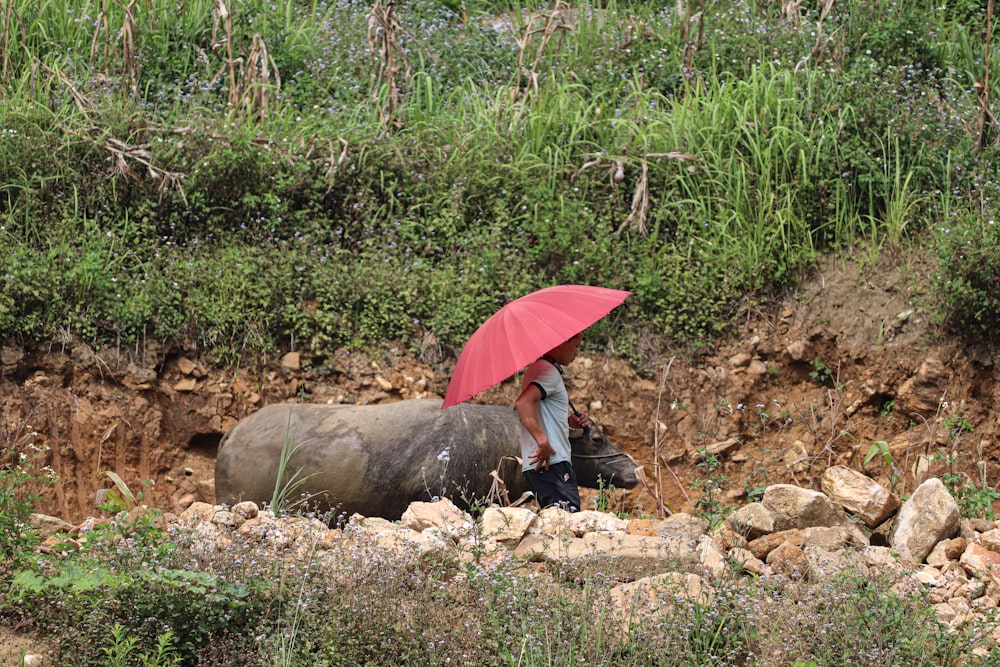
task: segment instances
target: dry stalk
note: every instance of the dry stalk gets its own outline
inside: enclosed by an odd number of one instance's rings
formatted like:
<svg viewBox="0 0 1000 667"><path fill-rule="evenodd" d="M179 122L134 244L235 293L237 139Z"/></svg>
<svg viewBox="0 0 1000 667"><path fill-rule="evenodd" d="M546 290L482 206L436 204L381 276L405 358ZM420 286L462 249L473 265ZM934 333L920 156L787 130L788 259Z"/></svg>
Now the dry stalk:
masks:
<svg viewBox="0 0 1000 667"><path fill-rule="evenodd" d="M621 232L635 223L639 234L646 235L647 231L645 223L648 215L649 203L648 162L644 160L641 163L641 173L634 189L630 213L615 232L615 236L619 236Z"/></svg>
<svg viewBox="0 0 1000 667"><path fill-rule="evenodd" d="M170 172L154 165L152 161L153 157L148 145L130 146L112 137L108 137L101 146L111 154L114 164L112 169L114 175L131 178L137 181L142 181L142 176L131 167L130 161L139 163L146 171L149 177L159 183L159 191L161 195L166 191L171 189L179 193L186 206L187 202L182 186L187 175L180 172Z"/></svg>
<svg viewBox="0 0 1000 667"><path fill-rule="evenodd" d="M819 18L816 25L816 41L813 48L810 53L801 60L795 67L794 72L797 73L803 65L811 59L815 59L818 62L823 52L824 43L823 32L823 24L833 6L835 0L824 0L823 7Z"/></svg>
<svg viewBox="0 0 1000 667"><path fill-rule="evenodd" d="M395 10L395 0L376 0L369 13L367 38L369 47L378 64L374 77L372 92L373 103L378 106L384 127L394 123L401 101L404 88L411 81L412 71L401 40L402 28ZM384 86L386 91L383 105L379 103L380 91Z"/></svg>
<svg viewBox="0 0 1000 667"><path fill-rule="evenodd" d="M95 26L91 44L90 61L90 68L95 70L102 34L104 37L104 63L107 64L108 56L110 52L110 33L108 19L108 0L102 0L101 7L95 22Z"/></svg>
<svg viewBox="0 0 1000 667"><path fill-rule="evenodd" d="M994 8L994 0L989 0L987 7L985 46L984 65L985 69L982 83L976 80L975 84L981 108L981 113L978 121L977 148L981 150L986 145L986 130L988 126L997 125L996 119L989 108L990 70L991 49L990 45L992 37Z"/></svg>
<svg viewBox="0 0 1000 667"><path fill-rule="evenodd" d="M647 153L640 162L640 175L634 188L630 213L615 231L615 236L619 236L627 228L635 224L638 233L645 235L648 231L645 224L648 216L650 206L649 199L648 158L662 158L675 159L681 161L702 161L693 154L676 151L663 153ZM616 160L608 168L612 188L624 180L624 161ZM573 181L586 169L603 166L603 159L599 158L583 164L571 177Z"/></svg>
<svg viewBox="0 0 1000 667"><path fill-rule="evenodd" d="M519 50L516 68L523 80L513 92L515 102L527 89L537 94L538 86L538 67L544 53L553 37L558 36L559 40L557 47L561 45L565 34L575 29L572 19L572 7L564 0L557 0L550 10L532 14L516 38ZM527 52L534 43L534 53L530 66L525 65Z"/></svg>
<svg viewBox="0 0 1000 667"><path fill-rule="evenodd" d="M326 163L327 167L325 177L328 183L328 187L325 194L329 194L335 184L337 174L341 165L345 162L348 156L349 142L340 136L335 139L327 141L326 145L329 150L328 157L321 157L316 159L320 162ZM306 159L313 159L312 155L315 144L315 139L310 144L306 155ZM339 155L336 147L339 146Z"/></svg>
<svg viewBox="0 0 1000 667"><path fill-rule="evenodd" d="M5 87L10 69L10 46L12 38L12 27L14 22L13 17L15 10L13 4L13 0L7 0L6 6L4 7L2 16L3 18L2 29L0 29L0 51L3 55L2 63L0 63L0 88Z"/></svg>
<svg viewBox="0 0 1000 667"><path fill-rule="evenodd" d="M136 44L135 37L137 25L135 15L136 0L131 0L125 8L125 14L121 31L122 43L122 56L126 80L133 94L138 94L138 60L136 54Z"/></svg>
<svg viewBox="0 0 1000 667"><path fill-rule="evenodd" d="M239 81L235 97L237 101L236 108L245 108L260 121L266 117L269 99L273 91L279 90L281 85L279 71L262 37L255 33L252 39L252 48L245 61L240 58Z"/></svg>
<svg viewBox="0 0 1000 667"><path fill-rule="evenodd" d="M782 0L781 15L784 18L791 18L794 25L799 25L800 19L799 11L801 7L803 0Z"/></svg>
<svg viewBox="0 0 1000 667"><path fill-rule="evenodd" d="M684 14L679 17L682 24L681 31L683 47L681 58L681 71L686 85L690 85L695 82L701 82L694 64L694 55L698 51L703 40L704 30L704 14L700 11L689 17L690 10L686 0L678 0L678 7L680 11L682 2ZM691 21L696 21L698 26L696 40L690 40L690 25Z"/></svg>
<svg viewBox="0 0 1000 667"><path fill-rule="evenodd" d="M228 71L229 83L229 102L231 106L237 107L239 102L239 95L237 91L237 62L234 57L233 44L233 37L230 0L217 0L213 13L212 50L224 45L226 49L225 67ZM223 34L220 38L220 26Z"/></svg>
<svg viewBox="0 0 1000 667"><path fill-rule="evenodd" d="M87 99L75 86L73 82L60 70L54 70L35 58L34 63L37 67L51 76L57 78L67 89L73 98L78 110L84 118L89 121L90 117L89 111L95 110L96 106Z"/></svg>
<svg viewBox="0 0 1000 667"><path fill-rule="evenodd" d="M652 495L656 502L657 516L662 518L664 511L668 514L673 514L663 499L661 476L661 466L671 474L687 500L691 501L670 466L666 462L660 451L661 439L661 432L663 424L659 418L664 388L670 385L669 380L670 370L676 357L671 357L665 365L662 373L657 396L656 409L654 421L653 468L653 475L655 482L655 486L650 485L646 479L643 467L636 471L644 490Z"/></svg>

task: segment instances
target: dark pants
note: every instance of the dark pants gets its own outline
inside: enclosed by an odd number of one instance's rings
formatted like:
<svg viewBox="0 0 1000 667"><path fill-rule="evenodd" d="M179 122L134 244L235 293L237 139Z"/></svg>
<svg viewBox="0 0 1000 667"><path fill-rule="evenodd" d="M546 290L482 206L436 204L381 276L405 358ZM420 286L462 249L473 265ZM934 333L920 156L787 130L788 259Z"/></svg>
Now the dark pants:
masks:
<svg viewBox="0 0 1000 667"><path fill-rule="evenodd" d="M562 462L551 465L549 469L523 471L523 475L529 487L534 494L541 508L552 506L557 506L571 512L579 511L581 504L576 474L570 462Z"/></svg>

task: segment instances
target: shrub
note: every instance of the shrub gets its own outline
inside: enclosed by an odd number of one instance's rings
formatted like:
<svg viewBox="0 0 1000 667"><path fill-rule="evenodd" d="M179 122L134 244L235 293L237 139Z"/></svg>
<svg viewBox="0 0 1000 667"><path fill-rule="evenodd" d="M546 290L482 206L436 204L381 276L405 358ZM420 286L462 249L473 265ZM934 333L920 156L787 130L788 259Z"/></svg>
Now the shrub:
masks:
<svg viewBox="0 0 1000 667"><path fill-rule="evenodd" d="M940 307L939 319L952 331L971 340L982 340L993 343L1000 342L1000 225L992 219L969 215L958 218L940 237L938 269L933 284Z"/></svg>

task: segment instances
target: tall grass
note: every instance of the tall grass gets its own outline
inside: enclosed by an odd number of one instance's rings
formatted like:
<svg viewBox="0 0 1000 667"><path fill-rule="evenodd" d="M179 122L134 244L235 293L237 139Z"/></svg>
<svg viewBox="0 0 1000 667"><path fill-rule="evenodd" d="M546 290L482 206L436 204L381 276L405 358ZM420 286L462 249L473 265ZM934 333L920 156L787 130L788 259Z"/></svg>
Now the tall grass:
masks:
<svg viewBox="0 0 1000 667"><path fill-rule="evenodd" d="M2 6L0 136L0 225L12 251L1 258L0 334L36 340L69 328L94 342L179 337L213 347L229 361L295 337L318 353L390 338L417 341L428 328L445 344L458 345L494 309L497 292L514 295L555 282L592 282L634 290L634 305L620 325L642 325L674 340L704 339L722 330L747 295L792 284L820 251L899 244L906 236L932 233L943 211L993 200L987 145L977 142L984 104L971 85L989 69L959 14L907 6L899 11L854 1L823 8L726 1L698 8L686 3L523 6L421 2L372 6L350 0L326 3L189 1L174 9L148 1L87 3L5 1ZM635 355L629 327L595 329L595 342L615 335L624 354Z"/></svg>

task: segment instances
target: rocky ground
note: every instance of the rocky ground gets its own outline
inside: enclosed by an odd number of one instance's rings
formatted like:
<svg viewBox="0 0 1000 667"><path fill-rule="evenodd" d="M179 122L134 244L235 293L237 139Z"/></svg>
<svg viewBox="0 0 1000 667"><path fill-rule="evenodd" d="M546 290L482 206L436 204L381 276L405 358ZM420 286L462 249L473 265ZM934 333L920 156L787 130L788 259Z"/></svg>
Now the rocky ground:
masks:
<svg viewBox="0 0 1000 667"><path fill-rule="evenodd" d="M597 421L614 442L645 465L646 487L616 494L614 509L654 516L710 508L699 498L730 507L745 503L767 485L785 482L810 487L829 465L841 464L864 470L903 497L928 475L959 471L977 485L997 483L1000 377L990 350L966 347L936 329L922 305L931 265L914 259L900 264L885 257L879 266L867 269L852 261L830 259L808 281L782 301L750 312L732 338L709 350L649 348L649 363L638 369L601 350L585 350L566 373L573 402ZM332 359L313 359L294 350L277 358L228 368L212 367L200 351L170 349L157 345L95 349L69 335L32 348L8 340L0 350L0 404L7 442L27 437L50 448L49 461L61 479L37 510L76 523L93 513L96 494L112 485L105 471L116 472L152 506L177 511L195 501L213 502L213 460L221 436L240 418L269 402L294 400L373 403L444 394L455 357L428 338L420 350L409 353L397 347L368 352L342 352ZM512 404L517 386L512 380L477 397L476 402ZM886 443L877 456L867 457L876 442ZM721 485L706 499L708 480Z"/></svg>

